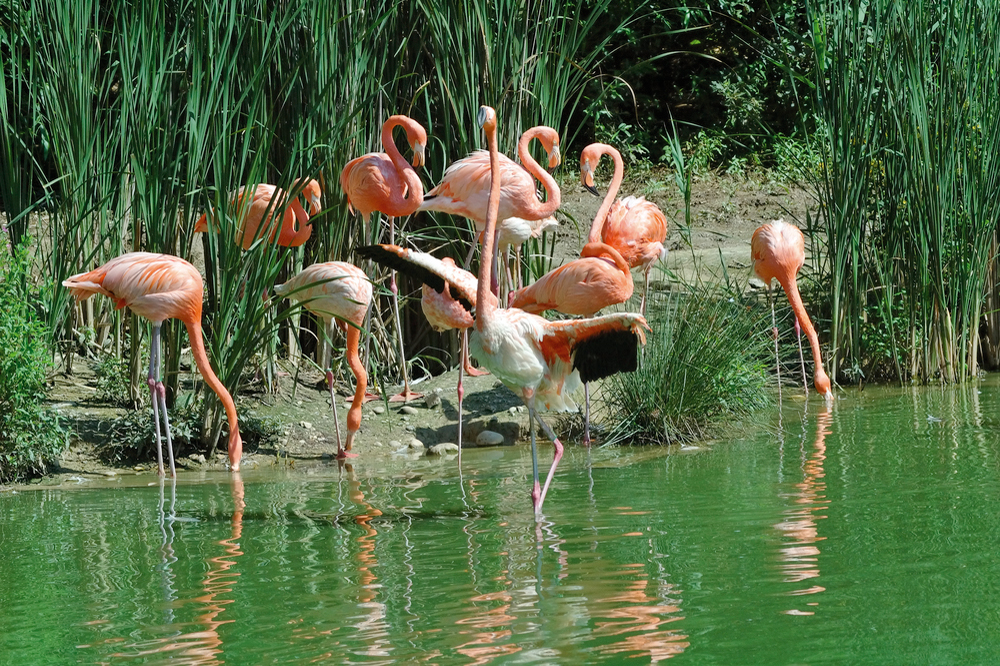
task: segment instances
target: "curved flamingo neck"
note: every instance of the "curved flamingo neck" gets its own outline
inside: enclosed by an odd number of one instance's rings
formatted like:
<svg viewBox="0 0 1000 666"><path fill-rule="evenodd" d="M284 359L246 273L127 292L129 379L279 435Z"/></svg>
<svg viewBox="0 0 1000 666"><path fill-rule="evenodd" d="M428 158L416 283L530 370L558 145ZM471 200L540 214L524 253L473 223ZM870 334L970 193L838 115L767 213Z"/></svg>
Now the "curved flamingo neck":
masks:
<svg viewBox="0 0 1000 666"><path fill-rule="evenodd" d="M242 452L242 440L240 435L237 414L234 402L230 394L214 372L207 356L202 334L202 328L199 320L184 322L188 332L195 362L206 383L217 395L225 410L230 431L228 443L228 454L232 471L238 471Z"/></svg>
<svg viewBox="0 0 1000 666"><path fill-rule="evenodd" d="M614 174L604 199L594 218L588 239L589 242L601 242L604 223L623 181L623 175L624 171L623 160L618 150L608 144L598 144L600 148L600 156L609 155L614 163Z"/></svg>
<svg viewBox="0 0 1000 666"><path fill-rule="evenodd" d="M531 140L538 137L550 129L544 126L536 126L523 133L518 141L518 155L525 169L540 181L547 194L546 202L542 203L532 199L532 214L537 215L538 219L553 215L561 203L561 192L553 177L545 170L537 162L531 155L529 147Z"/></svg>
<svg viewBox="0 0 1000 666"><path fill-rule="evenodd" d="M817 390L824 395L829 393L828 379L822 364L822 360L818 336L812 323L806 311L797 287L795 275L775 277L784 290L794 313L811 346L815 366L814 377ZM821 386L822 378L826 378L826 390Z"/></svg>
<svg viewBox="0 0 1000 666"><path fill-rule="evenodd" d="M490 158L491 184L486 219L486 227L484 231L477 293L476 314L476 329L481 332L488 326L497 306L491 291L493 245L496 241L495 232L499 210L501 186L499 153L497 142L495 120L486 126L487 141ZM519 149L528 145L523 135ZM558 188L557 188L556 202L558 206ZM532 159L532 163L538 169L537 164Z"/></svg>
<svg viewBox="0 0 1000 666"><path fill-rule="evenodd" d="M413 166L405 159L396 146L392 134L395 127L404 127L408 132L420 127L417 122L405 115L394 115L387 119L382 128L381 135L381 143L385 152L394 166L399 176L407 186L407 191L405 195L402 191L392 193L393 203L398 209L395 216L408 215L416 211L423 202L423 185Z"/></svg>
<svg viewBox="0 0 1000 666"><path fill-rule="evenodd" d="M298 223L298 231L291 227L287 230L291 235L288 243L284 244L293 247L298 246L306 242L311 235L312 229L309 216L297 198L291 202L290 209Z"/></svg>
<svg viewBox="0 0 1000 666"><path fill-rule="evenodd" d="M600 242L588 242L581 250L581 258L594 257L600 258L606 257L612 260L617 269L626 275L631 276L630 267L628 263L617 249L610 245Z"/></svg>

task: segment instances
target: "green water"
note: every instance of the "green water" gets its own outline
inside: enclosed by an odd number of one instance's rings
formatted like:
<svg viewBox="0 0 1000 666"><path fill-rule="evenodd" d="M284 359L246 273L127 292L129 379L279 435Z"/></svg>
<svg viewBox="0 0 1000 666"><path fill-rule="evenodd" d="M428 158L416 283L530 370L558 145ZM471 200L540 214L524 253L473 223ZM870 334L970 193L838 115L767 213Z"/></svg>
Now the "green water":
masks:
<svg viewBox="0 0 1000 666"><path fill-rule="evenodd" d="M0 664L137 663L646 663L668 658L699 664L910 664L993 663L1000 659L1000 416L1000 383L993 379L978 386L940 389L848 391L828 413L814 396L807 405L786 395L784 412L762 416L747 435L692 451L569 448L546 503L544 520L536 525L528 498L530 463L527 447L466 452L461 480L454 463L424 459L387 469L361 459L351 469L255 470L235 480L226 475L184 475L173 485L35 490L0 495Z"/></svg>

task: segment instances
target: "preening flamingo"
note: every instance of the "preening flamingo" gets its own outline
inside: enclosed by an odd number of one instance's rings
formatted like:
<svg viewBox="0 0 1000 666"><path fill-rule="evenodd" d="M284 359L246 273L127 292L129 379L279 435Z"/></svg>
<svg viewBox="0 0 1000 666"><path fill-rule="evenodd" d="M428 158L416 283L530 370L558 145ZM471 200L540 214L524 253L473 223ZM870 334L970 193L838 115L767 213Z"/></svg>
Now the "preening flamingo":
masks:
<svg viewBox="0 0 1000 666"><path fill-rule="evenodd" d="M591 227L588 242L603 242L614 247L628 263L631 268L644 266L644 290L639 311L644 314L648 294L649 276L656 261L666 259L666 249L664 243L667 233L667 220L658 206L642 197L630 197L614 200L623 179L624 166L620 153L613 147L607 144L595 143L587 146L581 153L581 181L586 188L597 195L593 179L598 162L603 155L610 156L614 163L614 175L608 191Z"/></svg>
<svg viewBox="0 0 1000 666"><path fill-rule="evenodd" d="M385 152L367 154L350 161L341 172L340 183L348 199L349 210L359 212L362 217L365 243L370 242L368 220L371 212L380 211L389 218L390 243L394 243L394 218L409 216L418 210L423 200L423 185L414 167L424 165L427 140L426 130L416 121L404 115L393 115L384 122L381 132L381 142ZM390 270L390 290L392 294L393 310L400 355L400 368L404 385L403 391L389 400L406 402L421 395L410 390L399 312L398 291L394 272ZM409 145L414 152L412 166L403 158L392 137L394 127L404 127Z"/></svg>
<svg viewBox="0 0 1000 666"><path fill-rule="evenodd" d="M830 380L823 368L820 348L817 334L805 309L797 287L796 276L805 262L805 247L803 233L795 226L779 220L761 226L753 233L751 241L751 251L754 272L770 289L771 279L776 279L783 287L798 323L805 332L811 346L814 359L814 387L828 401L833 399Z"/></svg>
<svg viewBox="0 0 1000 666"><path fill-rule="evenodd" d="M230 204L238 215L239 226L234 240L246 251L267 232L267 242L274 242L277 234L277 244L284 247L298 247L307 241L313 231L310 219L321 211L321 191L319 183L315 180L299 179L292 184L291 193L269 184L257 184L249 201L244 200L245 186L232 194ZM196 233L209 231L208 212L199 218L194 229ZM308 215L298 199L298 194L306 195L310 208ZM275 222L276 217L280 217L280 222Z"/></svg>
<svg viewBox="0 0 1000 666"><path fill-rule="evenodd" d="M521 273L521 248L524 242L531 238L539 238L548 228L560 226L554 215L538 220L527 220L522 218L514 217L503 219L498 224L496 244L498 255L504 254L504 265L507 281L506 289L504 294L513 289L518 289L522 286ZM512 246L514 250L516 282L512 279L509 262L508 251Z"/></svg>
<svg viewBox="0 0 1000 666"><path fill-rule="evenodd" d="M227 416L229 428L228 453L231 471L238 471L242 454L242 444L236 410L232 397L212 369L204 345L201 325L203 286L201 274L189 262L171 255L137 252L122 255L91 271L72 276L62 283L79 300L84 300L97 293L112 297L118 309L128 306L138 315L150 320L153 326L148 380L155 420L159 475L164 475L159 412L161 408L168 450L171 476L176 474L165 396L167 391L160 377L161 358L160 333L162 321L175 317L184 323L189 335L194 360L205 381L220 399Z"/></svg>
<svg viewBox="0 0 1000 666"><path fill-rule="evenodd" d="M327 368L326 373L337 435L337 458L356 457L351 451L355 435L360 428L362 409L368 377L359 355L359 343L361 331L372 296L372 285L367 275L360 269L352 264L344 262L329 262L310 265L286 283L274 287L278 295L295 300L322 319L327 330L330 330L332 319L337 318L337 324L346 334L346 354L348 363L356 379L356 387L353 401L348 413L346 446L342 446L338 420L332 370Z"/></svg>
<svg viewBox="0 0 1000 666"><path fill-rule="evenodd" d="M530 154L529 143L537 137L549 155L549 168L555 168L561 161L558 131L548 126L536 126L522 133L518 145L518 155L524 167L500 154L501 191L498 215L500 219L518 217L527 220L540 220L552 216L561 204L561 192L553 177L539 165ZM477 233L481 236L486 226L490 185L490 156L488 151L478 150L450 165L437 185L427 193L419 209L423 211L439 211L472 219L476 225ZM542 203L537 196L535 182L537 177L547 194L547 201ZM474 241L464 264L468 267L476 245Z"/></svg>
<svg viewBox="0 0 1000 666"><path fill-rule="evenodd" d="M472 313L476 304L477 277L467 271L457 267L451 257L439 259L429 254L391 245L379 245L359 248L356 253L416 277L422 281L422 309L433 329L439 331L458 329L462 331L461 357L457 389L458 405L458 419L457 442L459 449L459 466L461 462L463 412L463 373L468 372L472 377L489 373L471 367L468 356L468 331L474 324ZM488 298L495 303L496 297L489 291ZM455 285L454 290L459 299L453 298L451 285Z"/></svg>
<svg viewBox="0 0 1000 666"><path fill-rule="evenodd" d="M551 271L532 284L517 291L511 297L509 305L537 315L551 309L565 314L591 316L606 307L628 301L632 297L634 286L629 266L618 251L610 245L592 242L585 245L581 252L581 257ZM590 445L589 420L589 385L584 382L585 400L585 414L584 445Z"/></svg>
<svg viewBox="0 0 1000 666"><path fill-rule="evenodd" d="M484 245L475 300L458 281L450 281L448 275L436 273L432 268L401 261L399 255L377 245L359 250L381 262L390 263L432 287L443 290L443 284L447 281L452 295L469 310L475 301L475 325L470 345L472 356L526 402L531 423L537 418L546 435L553 441L555 455L543 488L539 483L534 427L530 425L534 482L531 494L535 511L539 512L564 448L549 426L537 416L536 407L538 401L548 409L566 410L575 407L568 394L581 380L590 381L618 372L634 370L637 366L638 343L645 341L646 320L639 314L618 314L588 319L555 322L517 309L501 309L490 295L491 261L501 190L501 168L496 137L496 114L492 108L483 106L477 118L486 132L491 166L491 183L484 235Z"/></svg>

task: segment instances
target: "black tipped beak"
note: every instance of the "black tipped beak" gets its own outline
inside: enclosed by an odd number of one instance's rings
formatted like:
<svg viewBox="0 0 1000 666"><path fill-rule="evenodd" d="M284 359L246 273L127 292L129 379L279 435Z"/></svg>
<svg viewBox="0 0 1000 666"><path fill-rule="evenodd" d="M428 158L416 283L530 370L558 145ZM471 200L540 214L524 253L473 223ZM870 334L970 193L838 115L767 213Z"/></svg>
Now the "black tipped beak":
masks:
<svg viewBox="0 0 1000 666"><path fill-rule="evenodd" d="M584 187L591 193L596 196L600 196L600 193L595 186L591 185L585 185Z"/></svg>

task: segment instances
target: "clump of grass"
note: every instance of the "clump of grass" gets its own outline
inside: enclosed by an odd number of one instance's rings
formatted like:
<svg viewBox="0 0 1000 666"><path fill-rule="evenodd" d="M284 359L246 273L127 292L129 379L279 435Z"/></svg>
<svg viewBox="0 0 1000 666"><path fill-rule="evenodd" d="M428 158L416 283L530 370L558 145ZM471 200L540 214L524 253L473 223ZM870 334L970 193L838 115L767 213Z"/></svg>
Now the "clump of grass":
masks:
<svg viewBox="0 0 1000 666"><path fill-rule="evenodd" d="M29 268L26 244L22 244L12 258L0 260L0 302L5 303L0 310L0 482L8 482L43 473L65 447L66 436L55 415L42 407L45 379L50 357L47 348L47 333L35 310L38 298L28 286L27 276Z"/></svg>
<svg viewBox="0 0 1000 666"><path fill-rule="evenodd" d="M733 296L713 290L700 289L690 293L672 294L651 303L649 319L652 331L648 336L641 367L635 372L611 376L603 388L608 413L623 415L610 429L608 442L664 444L703 438L719 420L745 416L772 403L768 358L770 341L766 334L771 328L763 310Z"/></svg>

